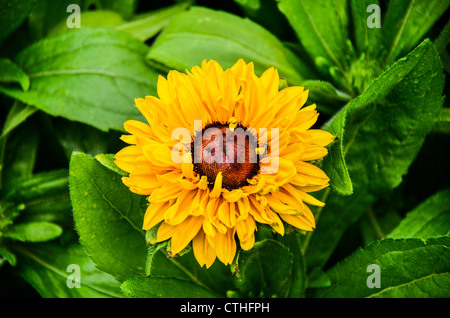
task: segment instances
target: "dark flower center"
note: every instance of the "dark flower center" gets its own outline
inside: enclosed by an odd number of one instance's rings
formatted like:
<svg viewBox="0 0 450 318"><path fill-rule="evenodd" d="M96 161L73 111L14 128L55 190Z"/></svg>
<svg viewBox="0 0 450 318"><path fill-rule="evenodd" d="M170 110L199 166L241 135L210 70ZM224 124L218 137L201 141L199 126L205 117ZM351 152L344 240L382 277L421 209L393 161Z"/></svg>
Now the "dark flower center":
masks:
<svg viewBox="0 0 450 318"><path fill-rule="evenodd" d="M248 185L248 180L258 174L260 169L258 155L256 151L258 146L256 134L252 131L238 124L234 129L230 129L228 123L224 124L215 122L206 126L202 131L197 133L191 145L192 153L192 158L194 165L194 171L201 176L207 176L208 186L212 189L218 173L222 171L222 187L230 191L244 186Z"/></svg>

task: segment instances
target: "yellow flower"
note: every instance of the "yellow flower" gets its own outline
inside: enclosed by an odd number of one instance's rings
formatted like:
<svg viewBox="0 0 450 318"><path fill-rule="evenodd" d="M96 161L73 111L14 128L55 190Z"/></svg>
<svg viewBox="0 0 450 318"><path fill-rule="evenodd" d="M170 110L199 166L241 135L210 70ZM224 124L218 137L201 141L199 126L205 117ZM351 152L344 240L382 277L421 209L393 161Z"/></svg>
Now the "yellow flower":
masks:
<svg viewBox="0 0 450 318"><path fill-rule="evenodd" d="M193 252L200 265L210 267L217 258L226 265L232 263L236 253L238 240L240 248L247 251L254 246L257 223L267 224L283 236L286 223L303 230L312 231L315 226L314 217L308 205L323 206L323 204L308 193L327 188L329 179L321 169L308 162L322 158L327 154L326 146L335 139L329 132L309 128L316 122L318 115L315 105L304 107L309 91L296 86L279 90L279 76L276 69L270 68L259 77L255 75L253 63L246 64L242 59L229 69L225 70L215 61L203 62L201 67L195 66L186 74L175 71L170 71L166 79L160 75L157 85L158 97L148 96L136 99L135 103L149 124L133 120L125 122L124 127L129 134L121 137L129 145L115 155L117 166L130 174L121 180L132 192L148 196L149 203L143 222L144 231L158 226L157 241L161 242L170 239L171 252L175 255L192 242Z"/></svg>

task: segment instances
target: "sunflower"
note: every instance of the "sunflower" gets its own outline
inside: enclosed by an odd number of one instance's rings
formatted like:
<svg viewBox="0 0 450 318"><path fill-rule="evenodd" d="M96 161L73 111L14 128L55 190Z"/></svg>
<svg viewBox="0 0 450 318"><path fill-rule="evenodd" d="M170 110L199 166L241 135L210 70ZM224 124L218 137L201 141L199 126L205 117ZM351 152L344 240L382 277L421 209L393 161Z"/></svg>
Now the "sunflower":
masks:
<svg viewBox="0 0 450 318"><path fill-rule="evenodd" d="M132 192L147 196L149 204L143 220L143 229L148 230L157 227L157 242L170 240L171 254L176 255L191 243L195 257L200 265L209 268L217 258L226 265L232 263L238 247L247 251L254 246L257 223L268 225L276 232L284 236L286 224L309 232L315 228L314 216L308 205L321 206L325 205L308 193L327 188L329 179L323 171L311 162L323 158L327 153L325 146L334 141L334 136L322 130L310 129L318 117L315 105L304 107L309 91L297 85L280 90L280 79L276 69L270 67L259 77L255 75L253 63L246 64L242 59L226 71L214 60L206 61L186 72L170 71L166 78L159 76L157 84L158 97L150 96L135 99L135 104L149 124L134 120L125 121L124 128L130 134L120 137L129 145L115 154L115 164L130 174L121 180Z"/></svg>

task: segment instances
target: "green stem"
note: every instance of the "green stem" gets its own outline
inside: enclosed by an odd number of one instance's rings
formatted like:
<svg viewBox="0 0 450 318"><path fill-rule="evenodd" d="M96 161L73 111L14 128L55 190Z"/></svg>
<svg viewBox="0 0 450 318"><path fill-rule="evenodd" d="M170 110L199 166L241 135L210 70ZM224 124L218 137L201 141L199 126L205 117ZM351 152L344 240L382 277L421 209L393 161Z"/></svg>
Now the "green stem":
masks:
<svg viewBox="0 0 450 318"><path fill-rule="evenodd" d="M2 188L2 179L3 173L5 152L7 139L7 135L4 136L4 137L0 139L0 144L1 142L0 149L0 191Z"/></svg>
<svg viewBox="0 0 450 318"><path fill-rule="evenodd" d="M369 207L367 210L367 214L369 218L371 224L375 232L378 239L382 239L385 236L374 214L372 207Z"/></svg>
<svg viewBox="0 0 450 318"><path fill-rule="evenodd" d="M306 233L304 240L303 241L303 242L301 250L302 250L303 255L305 255L310 242L311 238L313 234L313 231ZM331 188L329 186L325 191L322 196L321 201L324 202L326 201L328 197L330 192L331 192ZM323 207L319 207L316 212L315 215L315 219L316 225L317 225L319 218L323 209Z"/></svg>

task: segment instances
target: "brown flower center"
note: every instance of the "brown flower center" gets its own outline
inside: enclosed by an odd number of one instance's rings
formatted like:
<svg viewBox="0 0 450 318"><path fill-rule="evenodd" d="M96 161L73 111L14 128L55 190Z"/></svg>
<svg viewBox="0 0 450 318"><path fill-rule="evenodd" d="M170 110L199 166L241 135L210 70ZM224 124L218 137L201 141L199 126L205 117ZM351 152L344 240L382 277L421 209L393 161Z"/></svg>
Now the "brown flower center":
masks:
<svg viewBox="0 0 450 318"><path fill-rule="evenodd" d="M201 176L207 176L208 185L212 190L218 173L222 171L222 187L230 191L247 185L249 180L259 173L260 168L258 158L256 151L257 147L257 139L253 131L238 125L234 129L230 129L228 123L224 124L215 122L206 126L202 131L196 134L191 146L194 166L194 171Z"/></svg>

